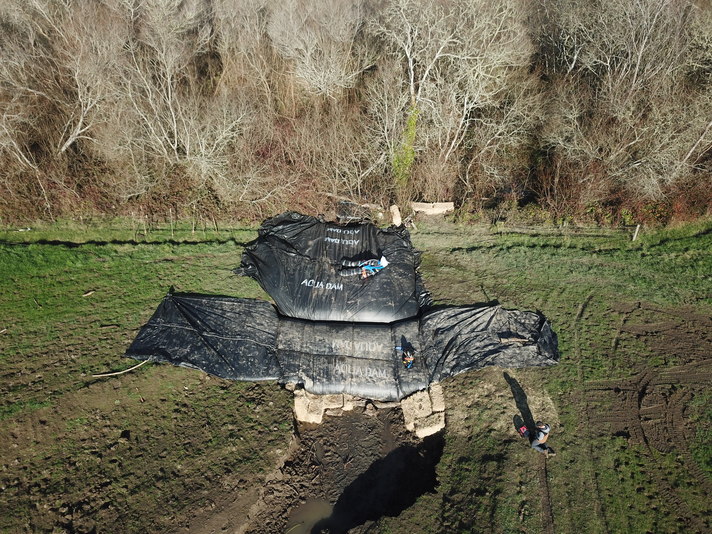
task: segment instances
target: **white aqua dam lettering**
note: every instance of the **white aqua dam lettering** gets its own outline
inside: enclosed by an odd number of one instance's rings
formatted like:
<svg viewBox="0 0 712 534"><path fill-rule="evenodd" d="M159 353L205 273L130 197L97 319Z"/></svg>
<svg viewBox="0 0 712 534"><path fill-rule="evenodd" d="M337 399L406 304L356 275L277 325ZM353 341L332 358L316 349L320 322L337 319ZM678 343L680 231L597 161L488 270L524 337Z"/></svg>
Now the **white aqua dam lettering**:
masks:
<svg viewBox="0 0 712 534"><path fill-rule="evenodd" d="M360 242L360 240L348 239L342 239L329 237L325 237L325 241L329 243L348 245L352 245L357 246Z"/></svg>
<svg viewBox="0 0 712 534"><path fill-rule="evenodd" d="M378 369L366 366L355 366L348 364L340 364L336 363L334 369L335 373L343 375L349 375L353 377L367 377L388 378L388 372L384 369Z"/></svg>
<svg viewBox="0 0 712 534"><path fill-rule="evenodd" d="M300 285L312 288L318 289L335 290L342 291L344 286L343 287L343 283L339 283L325 282L319 280L311 279L304 279Z"/></svg>
<svg viewBox="0 0 712 534"><path fill-rule="evenodd" d="M333 340L332 345L335 351L366 353L374 353L379 354L383 352L383 343L368 341L335 340Z"/></svg>
<svg viewBox="0 0 712 534"><path fill-rule="evenodd" d="M325 230L328 232L347 235L352 235L356 234L360 232L360 228L343 228L333 227L329 227Z"/></svg>

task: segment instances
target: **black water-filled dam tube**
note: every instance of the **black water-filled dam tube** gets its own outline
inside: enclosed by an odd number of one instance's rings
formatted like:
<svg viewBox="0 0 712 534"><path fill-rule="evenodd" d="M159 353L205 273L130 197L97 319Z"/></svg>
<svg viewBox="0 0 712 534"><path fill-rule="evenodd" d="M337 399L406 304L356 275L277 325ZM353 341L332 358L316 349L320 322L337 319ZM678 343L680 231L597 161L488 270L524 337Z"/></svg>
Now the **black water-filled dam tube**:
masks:
<svg viewBox="0 0 712 534"><path fill-rule="evenodd" d="M197 294L168 294L126 352L126 356L139 360L163 361L176 365L198 369L223 378L250 381L273 380L283 384L290 383L302 384L307 391L317 394L345 393L366 398L385 401L398 400L445 378L470 370L492 365L509 368L553 365L558 360L556 337L547 321L540 313L508 310L498 306L435 307L417 316L386 324L307 320L284 317L269 303L260 300ZM396 347L409 347L415 356L412 367L406 368Z"/></svg>
<svg viewBox="0 0 712 534"><path fill-rule="evenodd" d="M388 323L416 316L430 298L422 283L418 270L420 255L411 243L408 232L403 226L382 229L369 222L342 224L292 212L287 212L265 221L259 230L258 238L245 249L238 273L254 278L272 298L281 314L288 317L322 321Z"/></svg>

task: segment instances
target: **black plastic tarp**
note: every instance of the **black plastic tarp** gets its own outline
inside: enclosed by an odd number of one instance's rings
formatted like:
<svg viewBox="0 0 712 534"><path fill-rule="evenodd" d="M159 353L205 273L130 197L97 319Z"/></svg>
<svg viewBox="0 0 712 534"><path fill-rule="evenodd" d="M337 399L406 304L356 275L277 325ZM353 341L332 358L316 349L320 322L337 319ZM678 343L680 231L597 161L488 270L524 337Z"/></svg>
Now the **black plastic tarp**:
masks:
<svg viewBox="0 0 712 534"><path fill-rule="evenodd" d="M402 226L382 229L368 222L340 224L288 211L264 222L255 241L246 248L239 272L255 278L274 301L281 314L290 317L321 321L388 323L416 316L421 306L430 300L418 273L419 254L411 244L407 230Z"/></svg>
<svg viewBox="0 0 712 534"><path fill-rule="evenodd" d="M203 370L214 375L235 380L275 380L281 383L302 384L307 391L317 394L344 393L376 400L398 400L435 382L468 370L494 365L505 367L545 366L557 363L556 338L544 317L540 313L506 310L500 306L445 307L433 309L419 316L387 324L371 323L318 322L282 317L269 303L258 300L206 295L169 294L164 299L148 323L143 327L125 355L140 360L155 360ZM411 369L404 367L397 346L408 346L414 350L415 360Z"/></svg>
<svg viewBox="0 0 712 534"><path fill-rule="evenodd" d="M229 379L252 380L278 380L282 374L276 355L276 342L279 320L271 303L260 300L190 294L175 295L167 294L147 324L142 327L125 355L133 358L163 361L176 365L202 370L214 375Z"/></svg>

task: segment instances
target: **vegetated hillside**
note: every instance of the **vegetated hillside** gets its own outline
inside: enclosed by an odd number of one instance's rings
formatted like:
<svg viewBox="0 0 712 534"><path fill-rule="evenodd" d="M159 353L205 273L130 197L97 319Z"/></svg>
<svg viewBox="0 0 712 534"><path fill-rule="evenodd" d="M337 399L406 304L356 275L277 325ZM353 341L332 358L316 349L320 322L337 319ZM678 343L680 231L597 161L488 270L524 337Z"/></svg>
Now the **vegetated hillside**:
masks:
<svg viewBox="0 0 712 534"><path fill-rule="evenodd" d="M256 1L252 2L151 0L146 2L7 0L0 7L4 38L0 51L0 217L7 220L132 213L157 219L229 217L258 218L290 208L316 213L333 197L384 205L408 200L453 201L464 214L506 206L535 203L553 220L584 217L603 223L665 222L674 217L690 219L707 213L710 205L712 81L710 77L712 10L709 0L617 0L594 4L586 0L402 0Z"/></svg>
<svg viewBox="0 0 712 534"><path fill-rule="evenodd" d="M438 303L470 303L497 299L508 308L541 309L551 320L560 340L561 360L557 367L533 370L490 369L461 375L444 383L447 425L443 434L422 442L405 430L399 408L366 406L317 426L294 424L291 411L292 394L272 384L233 383L197 371L152 364L120 376L95 379L92 374L128 368L133 363L120 356L172 284L179 290L267 298L252 280L232 276L244 243L256 234L248 228L213 231L169 227L138 234L137 228L57 227L2 233L0 272L3 282L0 306L1 465L0 530L10 532L207 532L225 527L253 532L298 532L333 511L352 532L641 532L704 532L709 530L708 497L712 483L710 436L711 262L712 228L708 222L644 234L632 243L628 234L578 236L572 233L531 236L480 227L420 222L412 238L423 254L422 274ZM515 434L511 417L525 409L550 423L557 456L546 460Z"/></svg>

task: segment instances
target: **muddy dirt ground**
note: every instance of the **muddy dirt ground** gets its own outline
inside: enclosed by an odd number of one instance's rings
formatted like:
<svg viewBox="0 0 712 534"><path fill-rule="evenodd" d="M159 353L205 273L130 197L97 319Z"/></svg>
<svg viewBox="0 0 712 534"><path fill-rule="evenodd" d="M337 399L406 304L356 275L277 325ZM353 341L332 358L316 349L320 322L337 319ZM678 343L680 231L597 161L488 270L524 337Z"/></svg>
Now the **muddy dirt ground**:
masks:
<svg viewBox="0 0 712 534"><path fill-rule="evenodd" d="M384 516L396 516L412 505L420 495L435 489L437 483L435 469L443 449L442 434L420 440L405 429L401 411L397 409L377 409L368 404L365 410L357 409L337 417L327 417L321 425L296 423L292 445L283 465L268 475L266 482L258 491L256 501L236 500L214 510L203 511L175 532L205 533L217 532L272 533L367 533L374 521Z"/></svg>
<svg viewBox="0 0 712 534"><path fill-rule="evenodd" d="M693 482L693 492L698 496L712 494L712 480L691 453L691 446L696 434L695 424L688 413L692 399L707 392L712 384L712 318L690 309L663 309L640 302L632 305L619 305L615 308L623 314L619 330L612 342L612 352L616 351L620 338L633 337L648 345L654 355L676 363L668 367L656 367L633 370L630 378L623 380L591 381L586 386L586 419L593 425L600 425L613 435L622 437L643 452L653 466L649 471L654 483L674 511L677 523L685 530L692 532L707 532L710 527L709 516L703 516L678 485L675 472L661 462L659 453L672 453L676 455L676 468L685 472Z"/></svg>
<svg viewBox="0 0 712 534"><path fill-rule="evenodd" d="M175 533L298 534L449 532L468 531L468 513L496 520L496 508L511 506L510 515L519 516L519 532L561 532L570 527L570 502L561 499L556 483L570 469L582 469L566 455L583 453L592 463L588 502L603 532L615 531L609 483L603 480L603 448L614 437L641 451L640 466L647 478L636 491L643 492L653 507L662 501L674 516L674 532L710 532L709 516L700 504L712 491L709 475L690 451L696 430L689 409L691 401L708 390L712 380L712 318L687 309L661 309L641 303L618 305L611 311L620 314L619 329L612 334L611 354L624 354L629 342L643 342L655 356L673 359L665 366L631 369L627 379L589 381L574 397L551 398L543 385L547 371L486 369L461 375L445 382L446 430L422 440L406 429L400 407L378 408L370 403L339 416L327 416L321 425L299 423L290 417L282 435L286 445L264 475L218 475L207 478L177 466L158 469L192 487L171 491L167 506L184 510L153 523L158 531ZM54 505L63 483L51 469L32 472L34 459L24 466L16 462L3 466L3 484L24 486L38 507L29 532L112 532L107 520L114 517L122 532L134 531L125 518L132 508L116 510L102 496L102 486L111 482L107 477L91 480L84 491L66 495ZM148 414L166 401L166 391L144 389L138 377L127 376L97 383L68 397L65 409L34 414L30 435L6 427L3 440L11 456L62 433L65 423L86 412L87 394L94 400L96 414L116 408L112 395L126 389L142 391L135 401L140 413ZM103 420L106 434L82 443L119 477L132 478L121 466L127 454L170 459L170 434L144 438L151 429L135 429L117 434L108 417ZM181 399L171 416L176 422L175 435L197 445L206 439L179 422L193 415L198 386L215 381L203 373L160 366L156 385L185 377ZM546 419L554 429L552 440L559 453L553 460L534 453L515 433L511 423L513 414ZM239 400L290 415L287 405L268 408L267 386L246 386ZM565 405L579 414L577 428L564 427L558 412ZM457 482L459 463L492 466ZM72 456L57 459L68 473L86 468ZM192 504L180 501L185 491L201 496ZM491 511L473 511L471 504L479 500ZM126 483L127 491L140 494L146 489ZM666 453L675 454L675 466L663 462ZM230 391L229 384L218 380L218 391ZM519 487L506 503L502 494ZM132 507L135 513L151 513L149 508ZM680 484L681 472L692 482ZM622 464L621 477L631 468ZM428 519L418 516L419 506ZM559 365L576 365L566 360Z"/></svg>
<svg viewBox="0 0 712 534"><path fill-rule="evenodd" d="M174 532L206 534L225 532L253 534L267 533L320 534L382 532L377 523L382 517L397 517L428 493L443 503L450 498L440 492L437 470L446 442L446 434L472 437L472 415L486 403L492 436L519 451L526 445L515 436L509 415L518 412L530 418L543 414L557 431L561 430L555 401L535 388L536 379L527 378L527 371L477 370L474 381L459 377L446 383L447 429L422 441L405 429L402 413L399 408L377 409L371 404L343 415L326 417L322 425L295 423L292 442L281 463L267 477L266 483L240 491L241 498L216 494L211 509L200 510ZM674 509L681 532L709 532L709 518L701 514L699 507L690 506L656 453L676 452L680 468L690 473L702 495L712 493L712 482L691 454L689 444L694 436L694 424L687 415L688 402L712 384L711 338L712 319L689 310L662 310L639 303L616 306L623 317L612 342L613 352L630 337L649 345L655 353L676 359L678 365L640 370L626 380L592 381L585 388L586 399L579 399L585 412L580 430L588 426L608 436L624 437L630 445L640 447L655 468L648 473L658 491ZM515 454L506 458L512 470L533 470L534 481L539 489L535 502L521 504L520 513L528 506L538 510L541 532L561 532L556 520L563 515L548 486L553 469L558 475L558 456L550 459L532 452L527 456ZM603 525L608 525L605 494L587 496ZM528 395L510 372L530 386ZM409 532L415 526L404 524L396 532ZM449 531L436 521L431 524L439 532ZM651 314L658 318L665 315L666 321L648 322Z"/></svg>
<svg viewBox="0 0 712 534"><path fill-rule="evenodd" d="M711 533L712 443L701 443L712 406L712 318L709 313L710 280L708 271L689 274L699 286L671 304L653 282L639 284L620 298L597 278L634 260L611 253L551 247L537 256L536 246L515 254L502 247L471 252L437 248L444 234L433 234L427 261L428 287L439 288L438 302L458 303L498 298L512 307L543 310L553 320L563 354L558 366L545 369L483 369L445 380L446 428L425 440L406 430L401 409L368 404L313 426L294 421L291 392L270 383L239 383L216 379L198 371L151 364L119 377L92 379L91 372L130 366L120 356L163 293L140 292L144 300L122 308L109 292L160 276L168 283L185 276L181 286L203 290L203 282L190 287L188 279L208 277L218 259L227 267L208 290L224 287L234 261L234 250L206 250L207 259L172 249L135 258L146 269L123 279L125 255L139 252L132 244L109 256L103 246L67 258L69 267L39 273L41 293L16 288L15 306L27 304L35 314L22 329L10 312L0 327L1 350L9 349L0 377L3 417L0 432L0 532L103 533L382 534L443 534L472 532ZM549 460L531 450L512 428L513 415L547 420L553 427L551 444L559 454ZM664 254L684 265L697 248L664 250ZM633 269L611 279L620 288L646 274ZM50 315L66 297L70 286L77 302L63 315ZM96 290L95 269L111 266L108 286ZM536 260L557 272L521 275ZM86 278L76 283L78 265L87 263ZM637 300L646 291L665 305Z"/></svg>

